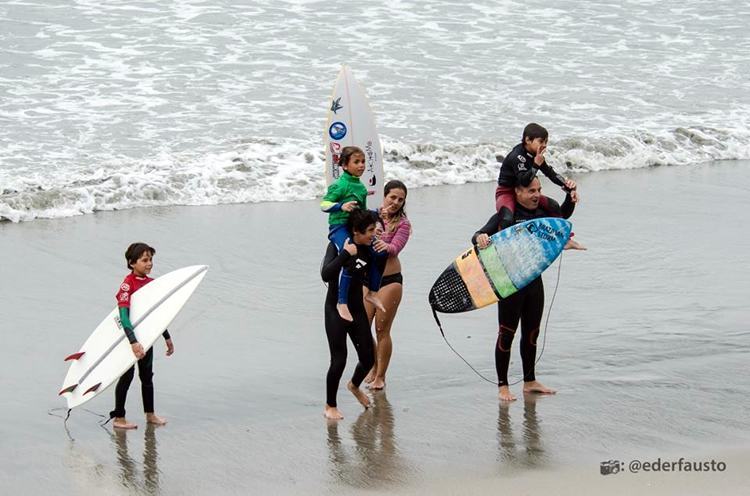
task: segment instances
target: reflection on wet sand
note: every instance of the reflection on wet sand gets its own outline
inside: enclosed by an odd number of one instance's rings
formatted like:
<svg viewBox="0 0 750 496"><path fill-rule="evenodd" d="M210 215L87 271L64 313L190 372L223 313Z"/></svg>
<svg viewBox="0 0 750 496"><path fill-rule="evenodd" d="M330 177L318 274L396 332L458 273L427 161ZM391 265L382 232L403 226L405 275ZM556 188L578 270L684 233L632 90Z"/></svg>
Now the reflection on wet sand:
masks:
<svg viewBox="0 0 750 496"><path fill-rule="evenodd" d="M119 429L114 429L112 436L115 444L117 459L120 469L120 480L122 485L129 488L137 489L147 494L159 494L159 478L157 444L155 432L158 427L147 423L144 433L143 470L143 482L139 478L137 465L130 455L128 448L128 435L134 435L133 431L129 432Z"/></svg>
<svg viewBox="0 0 750 496"><path fill-rule="evenodd" d="M341 439L340 430L347 427L340 421L327 421L327 440L329 451L330 473L335 483L343 483L358 488L376 488L396 484L403 484L414 475L415 469L401 455L394 431L395 421L392 408L387 399L385 391L378 391L373 394L373 407L363 412L351 426L350 431L354 446L348 438Z"/></svg>
<svg viewBox="0 0 750 496"><path fill-rule="evenodd" d="M518 466L535 467L543 466L546 460L546 456L542 444L542 436L536 409L537 401L541 399L539 395L526 393L523 398L524 405L523 416L522 446L519 446L513 431L513 422L510 416L514 403L499 401L498 430L499 460L507 464Z"/></svg>

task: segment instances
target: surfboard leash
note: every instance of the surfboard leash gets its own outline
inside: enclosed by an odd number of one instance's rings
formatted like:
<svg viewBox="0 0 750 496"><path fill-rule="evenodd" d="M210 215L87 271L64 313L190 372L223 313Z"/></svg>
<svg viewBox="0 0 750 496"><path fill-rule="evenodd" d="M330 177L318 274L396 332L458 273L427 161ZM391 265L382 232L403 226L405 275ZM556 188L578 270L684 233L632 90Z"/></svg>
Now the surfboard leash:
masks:
<svg viewBox="0 0 750 496"><path fill-rule="evenodd" d="M48 410L48 415L57 417L62 418L65 424L66 424L71 415L72 408L59 407ZM106 422L99 424L102 425L106 425L111 419L111 418L88 409L84 408L79 408L79 409L88 413L95 416L103 418L107 418ZM52 412L63 411L67 411L65 416L54 413Z"/></svg>
<svg viewBox="0 0 750 496"><path fill-rule="evenodd" d="M72 409L68 408L60 407L58 408L54 408L47 411L48 415L53 416L60 418L63 418L65 424L69 418L72 411ZM67 410L67 412L65 416L59 415L52 412L60 411L64 411Z"/></svg>
<svg viewBox="0 0 750 496"><path fill-rule="evenodd" d="M551 313L557 292L558 291L561 273L561 268L564 250L560 255L557 272L555 288L552 296L545 321L543 339L542 346L540 350L539 355L535 361L535 367L539 362L543 354L545 349L547 333L547 329ZM526 377L525 376L513 383L513 385L517 384Z"/></svg>
<svg viewBox="0 0 750 496"><path fill-rule="evenodd" d="M444 340L450 349L476 374L481 378L486 381L497 386L497 382L491 380L486 377L482 374L475 368L459 353L455 349L450 343L447 339L443 330L436 311L434 306L432 306L432 312L441 334Z"/></svg>
<svg viewBox="0 0 750 496"><path fill-rule="evenodd" d="M561 271L563 253L561 253L558 265L555 288L547 312L544 328L544 333L542 345L539 355L535 361L535 367L539 362L544 352L547 334L547 329L552 309L559 286ZM448 346L474 373L482 379L490 383L499 387L497 382L489 379L482 374L465 359L450 343L447 339L436 311L435 307L431 306L432 311L439 330L444 340ZM525 377L524 376L509 384L509 386L515 385L522 381Z"/></svg>

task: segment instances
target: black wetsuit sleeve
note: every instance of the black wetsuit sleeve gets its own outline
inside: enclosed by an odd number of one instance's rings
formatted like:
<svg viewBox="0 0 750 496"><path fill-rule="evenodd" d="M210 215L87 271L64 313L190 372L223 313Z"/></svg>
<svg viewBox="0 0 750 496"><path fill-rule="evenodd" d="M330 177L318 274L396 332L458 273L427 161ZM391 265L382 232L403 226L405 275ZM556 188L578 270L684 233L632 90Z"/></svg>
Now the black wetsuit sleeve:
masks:
<svg viewBox="0 0 750 496"><path fill-rule="evenodd" d="M352 257L346 250L342 250L341 253L337 253L337 248L333 243L329 243L326 252L321 270L321 277L323 281L327 283L338 278L340 272L345 263Z"/></svg>
<svg viewBox="0 0 750 496"><path fill-rule="evenodd" d="M169 332L165 329L162 335L165 340L167 340L171 339L171 336Z"/></svg>
<svg viewBox="0 0 750 496"><path fill-rule="evenodd" d="M540 167L539 165L539 170L555 184L559 186L564 187L565 183L565 178L559 174L550 166L544 161ZM530 182L533 177L528 181Z"/></svg>
<svg viewBox="0 0 750 496"><path fill-rule="evenodd" d="M566 219L567 219L572 215L575 208L575 204L572 200L570 194L567 194L563 203L560 208L561 212L561 216Z"/></svg>
<svg viewBox="0 0 750 496"><path fill-rule="evenodd" d="M559 217L567 219L571 216L575 207L575 204L572 200L570 194L567 194L563 203L562 206L554 199L547 197L547 206L545 210L546 214L552 217Z"/></svg>
<svg viewBox="0 0 750 496"><path fill-rule="evenodd" d="M471 239L472 245L477 243L476 238L481 234L486 234L490 236L498 232L498 228L500 223L500 217L499 213L494 213L490 218L487 223L476 232L474 234Z"/></svg>

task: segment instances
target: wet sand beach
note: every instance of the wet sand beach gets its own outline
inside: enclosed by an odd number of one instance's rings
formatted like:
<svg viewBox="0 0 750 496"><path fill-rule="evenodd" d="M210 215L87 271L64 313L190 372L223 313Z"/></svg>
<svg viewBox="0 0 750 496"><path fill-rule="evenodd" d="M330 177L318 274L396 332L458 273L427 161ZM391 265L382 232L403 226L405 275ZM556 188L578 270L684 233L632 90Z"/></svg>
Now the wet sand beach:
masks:
<svg viewBox="0 0 750 496"><path fill-rule="evenodd" d="M113 494L483 494L509 489L516 494L740 494L750 480L745 469L750 458L747 297L750 243L744 213L750 206L745 179L750 162L734 161L695 166L600 172L577 177L583 199L572 219L576 236L590 251L563 254L559 283L536 376L559 393L552 397L522 397L519 383L512 388L520 400L508 405L498 403L496 387L478 378L443 342L426 301L430 285L492 214L494 183L418 188L409 192L407 209L415 232L402 255L405 294L393 329L394 351L385 391L373 394L375 407L364 413L342 384L338 400L345 420L331 424L322 418L328 351L323 326L324 287L317 272L325 249L326 218L313 201L192 207L144 208L14 224L0 223L0 314L5 353L0 376L3 407L0 411L0 485L4 493ZM73 413L67 425L47 412L65 405L56 395L67 368L62 359L78 347L113 306L116 289L127 272L122 255L128 244L139 239L157 248L153 276L193 263L211 266L204 281L170 328L177 351L167 359L163 342L157 342L155 364L156 411L170 421L165 428L147 428L143 419L137 378L128 397L128 417L140 425L135 432L120 433L96 424L114 405L111 388ZM493 348L497 330L495 307L464 314L441 316L446 335L455 348L486 376L494 378ZM601 461L676 460L724 461L723 473L625 473L600 476ZM544 274L548 306L556 286L557 263ZM519 378L520 359L514 342L511 376ZM355 356L351 347L345 381L353 369ZM549 182L543 183L549 196L562 199Z"/></svg>

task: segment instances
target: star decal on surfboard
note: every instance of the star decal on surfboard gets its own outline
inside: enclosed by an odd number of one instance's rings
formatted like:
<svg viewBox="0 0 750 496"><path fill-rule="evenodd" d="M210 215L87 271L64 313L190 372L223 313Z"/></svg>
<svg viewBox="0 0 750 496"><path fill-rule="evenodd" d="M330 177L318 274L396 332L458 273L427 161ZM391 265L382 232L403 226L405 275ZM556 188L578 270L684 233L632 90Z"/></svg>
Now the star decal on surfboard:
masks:
<svg viewBox="0 0 750 496"><path fill-rule="evenodd" d="M330 110L335 114L336 114L338 110L342 109L343 107L340 103L341 97L340 97L334 100L333 99Z"/></svg>

